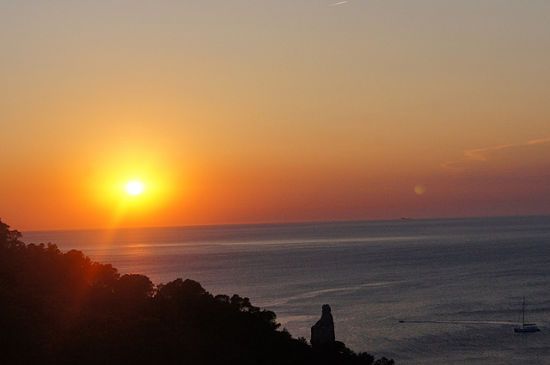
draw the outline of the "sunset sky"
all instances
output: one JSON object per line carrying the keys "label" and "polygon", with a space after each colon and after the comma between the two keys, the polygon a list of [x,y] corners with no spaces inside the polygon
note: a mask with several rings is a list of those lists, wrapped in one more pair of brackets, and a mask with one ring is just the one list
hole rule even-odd
{"label": "sunset sky", "polygon": [[[54,229],[358,219],[383,219],[531,214],[550,214],[550,2],[545,0],[514,1],[380,0],[331,1],[327,0],[80,1],[0,0],[0,218],[19,230]],[[129,195],[123,188],[130,180],[144,183],[143,194]]]}

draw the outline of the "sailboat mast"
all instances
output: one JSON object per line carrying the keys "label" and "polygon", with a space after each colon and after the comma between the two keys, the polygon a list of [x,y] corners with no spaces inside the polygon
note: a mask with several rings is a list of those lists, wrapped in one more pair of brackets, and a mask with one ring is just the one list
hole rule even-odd
{"label": "sailboat mast", "polygon": [[523,297],[522,308],[522,324],[525,325],[525,297]]}

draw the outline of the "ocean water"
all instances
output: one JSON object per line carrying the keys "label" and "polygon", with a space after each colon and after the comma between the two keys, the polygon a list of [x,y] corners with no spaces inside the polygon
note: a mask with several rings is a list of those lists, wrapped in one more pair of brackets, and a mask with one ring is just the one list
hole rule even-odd
{"label": "ocean water", "polygon": [[[237,294],[249,297],[253,304],[275,311],[281,324],[295,336],[309,338],[310,327],[320,316],[322,304],[330,304],[334,315],[337,338],[353,349],[393,358],[400,364],[550,364],[550,217],[509,217],[472,219],[318,223],[277,225],[256,225],[80,231],[26,232],[23,240],[34,243],[55,242],[62,250],[79,249],[98,262],[111,263],[123,273],[140,273],[148,275],[156,284],[180,277],[197,280],[213,294]],[[515,334],[510,323],[520,321],[522,296],[527,300],[526,318],[540,326],[542,332],[531,334]],[[425,323],[399,323],[400,320],[433,321]],[[432,323],[438,321],[453,321],[459,323]]]}

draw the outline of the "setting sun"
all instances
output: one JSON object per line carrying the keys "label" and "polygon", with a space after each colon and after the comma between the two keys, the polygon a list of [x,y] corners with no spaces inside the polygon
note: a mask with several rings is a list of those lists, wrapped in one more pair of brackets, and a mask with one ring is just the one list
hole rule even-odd
{"label": "setting sun", "polygon": [[125,186],[125,192],[129,195],[133,196],[137,196],[143,194],[145,190],[145,184],[142,182],[138,180],[132,180],[134,181],[129,181]]}

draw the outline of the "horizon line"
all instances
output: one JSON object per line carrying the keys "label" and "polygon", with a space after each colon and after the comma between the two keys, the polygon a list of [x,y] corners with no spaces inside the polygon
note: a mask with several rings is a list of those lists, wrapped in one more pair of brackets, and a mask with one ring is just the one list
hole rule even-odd
{"label": "horizon line", "polygon": [[319,224],[342,223],[369,223],[384,222],[415,221],[432,221],[478,219],[519,218],[542,217],[550,217],[550,213],[545,213],[541,214],[524,214],[516,215],[512,214],[494,215],[481,215],[442,217],[420,217],[418,218],[407,216],[397,218],[377,219],[343,219],[321,220],[278,221],[253,222],[231,223],[193,224],[157,226],[134,226],[112,227],[80,228],[67,228],[40,229],[20,230],[10,225],[10,228],[17,230],[22,233],[58,232],[91,231],[125,230],[140,229],[163,229],[186,228],[242,227],[245,226],[271,226],[294,225]]}

